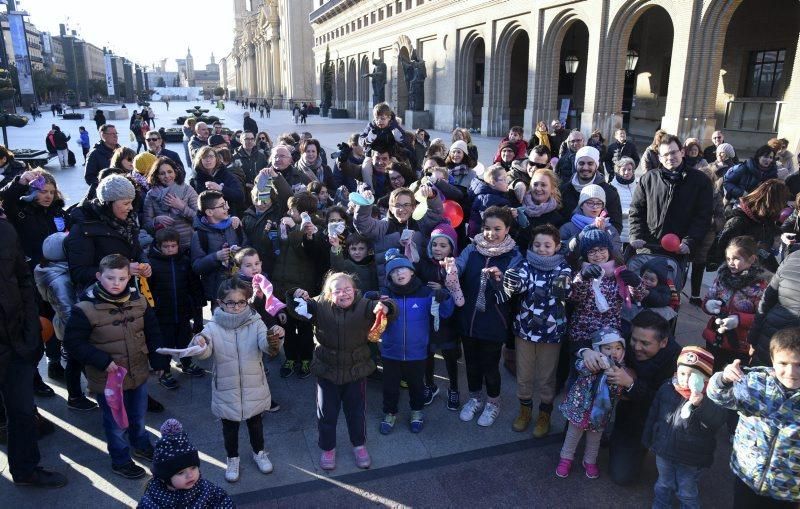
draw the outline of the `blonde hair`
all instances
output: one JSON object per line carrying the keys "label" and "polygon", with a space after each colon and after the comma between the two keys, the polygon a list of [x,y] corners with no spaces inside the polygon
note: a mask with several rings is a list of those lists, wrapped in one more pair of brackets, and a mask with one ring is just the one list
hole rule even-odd
{"label": "blonde hair", "polygon": [[532,181],[535,176],[539,175],[543,175],[547,177],[550,181],[552,190],[551,191],[551,196],[556,202],[559,207],[561,206],[562,200],[559,187],[560,185],[558,178],[551,168],[540,168],[535,170],[531,176],[531,183],[530,188],[532,188]]}
{"label": "blonde hair", "polygon": [[350,282],[353,289],[356,290],[357,286],[353,276],[344,272],[329,272],[324,281],[322,288],[322,299],[328,302],[333,303],[333,298],[332,287],[335,282],[340,279],[345,279]]}

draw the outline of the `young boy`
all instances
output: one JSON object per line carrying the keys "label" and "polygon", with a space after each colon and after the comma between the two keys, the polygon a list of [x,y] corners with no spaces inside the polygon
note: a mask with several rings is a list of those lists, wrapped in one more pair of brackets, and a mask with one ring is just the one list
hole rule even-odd
{"label": "young boy", "polygon": [[[180,234],[172,228],[164,228],[156,231],[154,243],[151,245],[148,257],[152,270],[152,274],[148,281],[154,302],[154,307],[166,348],[185,349],[191,339],[192,331],[191,316],[202,316],[198,309],[204,305],[202,284],[192,270],[191,261],[186,251],[180,250]],[[180,358],[180,366],[184,374],[193,377],[201,377],[205,374],[204,370],[192,362],[191,357]],[[159,378],[159,383],[167,389],[174,389],[178,387],[178,383],[168,370]]]}
{"label": "young boy", "polygon": [[[88,288],[82,300],[74,306],[66,327],[64,341],[68,353],[84,365],[89,388],[96,396],[103,415],[103,425],[112,462],[112,472],[129,479],[142,478],[147,472],[131,460],[129,442],[135,456],[151,461],[153,457],[153,448],[145,428],[145,413],[147,409],[147,383],[150,362],[158,374],[169,367],[168,358],[154,353],[157,348],[162,346],[162,338],[155,312],[135,289],[128,286],[130,278],[130,261],[123,256],[114,253],[101,259],[96,276],[97,282]],[[104,394],[108,375],[116,372],[120,367],[128,370],[123,381],[124,406],[129,422],[128,430],[120,429]],[[151,355],[148,362],[148,351]]]}
{"label": "young boy", "polygon": [[256,249],[263,264],[262,269],[268,273],[272,272],[275,260],[278,236],[278,227],[280,220],[286,213],[288,209],[287,203],[292,194],[292,189],[281,173],[270,167],[260,171],[256,179],[256,183],[251,191],[252,204],[244,213],[242,218],[243,228],[252,247]]}
{"label": "young boy", "polygon": [[800,327],[790,327],[778,331],[769,342],[772,367],[743,368],[738,359],[713,376],[708,384],[708,396],[715,403],[738,412],[740,417],[734,440],[730,466],[736,476],[734,488],[734,508],[756,507],[761,508],[795,507],[800,500],[800,374]]}
{"label": "young boy", "polygon": [[483,212],[491,206],[508,206],[515,207],[519,205],[513,192],[509,192],[509,180],[506,170],[500,165],[496,164],[489,167],[484,174],[484,180],[477,178],[473,179],[468,192],[468,200],[472,203],[470,217],[468,225],[468,235],[470,239],[480,232]]}
{"label": "young boy", "polygon": [[191,247],[192,270],[200,276],[204,292],[205,299],[212,303],[212,307],[216,307],[216,293],[220,283],[226,276],[230,275],[232,255],[242,247],[249,245],[246,235],[239,219],[230,215],[230,208],[220,191],[205,190],[198,197],[198,216],[195,220],[194,225],[195,231],[192,238]]}
{"label": "young boy", "polygon": [[387,103],[383,102],[374,106],[373,111],[373,119],[367,126],[359,137],[359,145],[364,148],[365,152],[369,156],[373,143],[377,142],[384,146],[389,147],[391,153],[395,151],[393,150],[395,144],[402,148],[405,144],[404,132],[397,121],[395,114]]}
{"label": "young boy", "polygon": [[515,160],[519,160],[526,159],[528,146],[526,141],[523,139],[524,131],[522,127],[518,126],[512,126],[507,136],[500,141],[493,163],[499,163],[501,158],[501,147],[507,142],[513,144],[515,151]]}
{"label": "young boy", "polygon": [[709,468],[713,462],[716,443],[715,437],[719,427],[726,421],[726,411],[705,397],[705,386],[713,372],[714,358],[711,353],[700,347],[688,346],[683,348],[678,358],[675,377],[660,387],[650,408],[642,438],[643,445],[655,453],[659,476],[654,488],[655,496],[654,507],[672,507],[674,495],[679,499],[681,507],[698,507],[698,481],[703,468]]}
{"label": "young boy", "polygon": [[377,268],[372,250],[372,244],[370,240],[357,233],[351,233],[345,241],[346,254],[342,248],[341,242],[338,236],[328,238],[330,245],[330,264],[331,270],[345,272],[354,276],[357,286],[362,292],[379,290]]}

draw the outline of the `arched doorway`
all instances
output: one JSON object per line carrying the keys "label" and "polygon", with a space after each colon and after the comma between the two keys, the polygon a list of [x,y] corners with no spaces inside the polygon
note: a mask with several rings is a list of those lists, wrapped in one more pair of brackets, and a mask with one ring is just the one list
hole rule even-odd
{"label": "arched doorway", "polygon": [[348,65],[346,88],[346,107],[351,118],[356,118],[356,98],[357,88],[355,59],[351,59]]}
{"label": "arched doorway", "polygon": [[[558,81],[556,103],[553,107],[562,121],[566,120],[566,127],[570,129],[579,129],[581,115],[585,106],[584,102],[585,96],[589,38],[589,33],[587,25],[579,20],[572,22],[563,37],[558,62]],[[546,119],[534,119],[538,122]]]}
{"label": "arched doorway", "polygon": [[358,82],[357,117],[361,119],[369,119],[369,113],[371,106],[369,96],[370,87],[369,78],[362,78],[364,75],[369,73],[369,61],[367,56],[362,56],[360,63],[360,67],[358,75]]}
{"label": "arched doorway", "polygon": [[[517,121],[522,124],[525,109],[527,105],[528,61],[529,38],[526,31],[517,21],[508,24],[499,34],[493,58],[497,60],[489,62],[488,82],[486,101],[487,105],[482,115],[483,133],[490,136],[505,136],[512,124],[512,110]],[[512,83],[515,79],[520,83]]]}
{"label": "arched doorway", "polygon": [[403,63],[410,61],[410,55],[408,50],[405,46],[401,46],[398,53],[398,60],[396,64],[397,94],[395,104],[395,113],[399,116],[403,117],[408,106],[408,86],[404,71]]}
{"label": "arched doorway", "polygon": [[484,102],[485,78],[485,46],[484,39],[475,32],[468,33],[460,47],[457,64],[458,74],[464,78],[456,81],[454,104],[455,108],[455,127],[464,127],[470,129],[480,129]]}
{"label": "arched doorway", "polygon": [[509,101],[509,122],[510,126],[523,126],[526,105],[527,101],[528,81],[529,38],[526,32],[521,31],[513,43],[510,56],[510,65],[509,74],[510,74],[508,95]]}
{"label": "arched doorway", "polygon": [[336,107],[340,109],[346,109],[346,93],[345,70],[345,66],[344,61],[339,61],[337,68],[336,79]]}

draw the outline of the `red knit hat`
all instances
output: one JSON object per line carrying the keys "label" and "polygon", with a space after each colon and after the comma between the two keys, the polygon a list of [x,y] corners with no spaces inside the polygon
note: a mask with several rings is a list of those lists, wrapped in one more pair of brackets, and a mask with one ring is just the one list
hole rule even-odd
{"label": "red knit hat", "polygon": [[714,371],[714,355],[701,347],[693,346],[685,346],[682,350],[678,358],[677,365],[681,365],[696,369],[710,378]]}

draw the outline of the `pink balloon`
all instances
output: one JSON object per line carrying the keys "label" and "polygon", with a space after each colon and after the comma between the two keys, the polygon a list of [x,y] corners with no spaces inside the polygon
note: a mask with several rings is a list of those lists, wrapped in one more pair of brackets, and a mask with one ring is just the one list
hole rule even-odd
{"label": "pink balloon", "polygon": [[666,251],[675,253],[679,251],[681,242],[681,240],[676,234],[670,233],[663,236],[661,240],[661,247]]}

